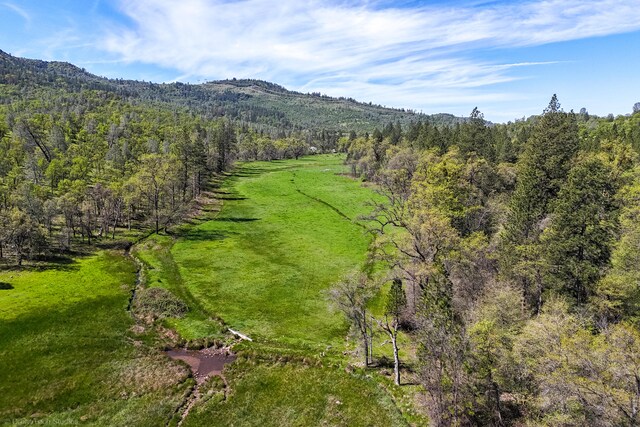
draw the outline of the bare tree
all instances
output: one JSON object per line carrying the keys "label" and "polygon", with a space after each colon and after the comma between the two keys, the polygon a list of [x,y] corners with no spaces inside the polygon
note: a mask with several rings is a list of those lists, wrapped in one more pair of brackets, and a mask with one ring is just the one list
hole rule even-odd
{"label": "bare tree", "polygon": [[396,385],[400,385],[400,368],[399,351],[397,339],[401,320],[401,315],[407,304],[406,295],[403,288],[401,279],[394,279],[388,294],[386,303],[384,320],[373,318],[381,329],[388,335],[392,342],[394,358],[394,381]]}
{"label": "bare tree", "polygon": [[371,339],[373,332],[371,323],[369,321],[369,317],[367,306],[374,294],[374,287],[370,279],[363,273],[355,273],[348,276],[337,284],[334,288],[329,291],[330,298],[337,308],[344,313],[351,326],[360,337],[364,352],[365,366],[369,366],[371,362],[371,356],[372,350]]}

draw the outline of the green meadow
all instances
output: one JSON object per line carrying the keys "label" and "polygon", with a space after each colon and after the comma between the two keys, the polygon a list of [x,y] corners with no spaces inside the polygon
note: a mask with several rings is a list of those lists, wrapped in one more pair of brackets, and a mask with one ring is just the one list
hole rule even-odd
{"label": "green meadow", "polygon": [[232,393],[227,402],[213,398],[196,407],[186,420],[184,426],[220,426],[225,425],[248,426],[397,426],[406,425],[392,398],[374,380],[363,375],[351,374],[332,368],[307,367],[290,363],[285,365],[250,365],[239,363],[227,370],[227,378],[231,383],[233,388]]}
{"label": "green meadow", "polygon": [[[327,298],[327,290],[347,273],[364,267],[369,240],[359,217],[369,211],[368,204],[377,194],[344,174],[343,156],[324,155],[286,161],[244,163],[214,191],[222,204],[221,210],[202,214],[203,218],[179,231],[176,236],[155,236],[139,246],[136,254],[147,264],[149,283],[167,288],[188,303],[192,309],[185,318],[167,320],[186,339],[220,336],[220,320],[228,327],[251,337],[255,341],[239,346],[240,354],[251,362],[237,362],[226,370],[231,394],[225,399],[209,398],[196,405],[185,420],[185,425],[403,425],[407,422],[393,401],[406,398],[402,393],[393,398],[381,384],[365,372],[346,373],[343,366],[354,358],[345,358],[341,352],[355,348],[354,340],[346,341],[348,327],[341,313],[332,309]],[[380,345],[378,349],[392,355],[389,347]]]}
{"label": "green meadow", "polygon": [[223,202],[222,210],[211,219],[191,227],[178,238],[167,253],[170,238],[161,236],[150,241],[138,253],[151,267],[150,276],[196,307],[187,320],[174,322],[183,337],[195,338],[203,334],[215,334],[216,330],[202,330],[203,319],[213,315],[220,317],[228,326],[259,341],[264,339],[316,347],[339,346],[343,343],[347,328],[341,314],[330,309],[325,291],[350,270],[361,268],[365,260],[369,238],[356,219],[367,211],[366,203],[375,194],[362,187],[360,182],[338,174],[345,170],[340,156],[316,156],[294,161],[257,162],[244,164],[215,192]]}
{"label": "green meadow", "polygon": [[[164,326],[176,330],[184,341],[229,340],[228,327],[253,338],[235,347],[241,358],[225,369],[226,388],[218,379],[203,387],[200,400],[192,407],[183,425],[406,425],[407,413],[396,404],[407,397],[378,375],[346,367],[355,357],[342,354],[355,348],[354,340],[347,340],[348,326],[341,313],[331,308],[326,291],[347,272],[364,267],[369,239],[357,217],[368,212],[367,202],[377,195],[358,181],[345,176],[342,156],[326,155],[293,160],[241,164],[212,191],[218,201],[204,208],[200,216],[166,234],[151,236],[135,246],[131,253],[143,262],[142,279],[146,287],[164,287],[190,307],[184,318],[161,320]],[[88,423],[98,425],[176,425],[176,413],[193,383],[184,365],[164,357],[156,331],[140,328],[126,309],[136,278],[136,264],[122,253],[100,251],[90,256],[34,267],[0,270],[0,423],[55,422],[61,424]],[[387,346],[377,349],[391,355]]]}
{"label": "green meadow", "polygon": [[118,253],[102,251],[91,256],[33,267],[0,270],[0,417],[0,424],[46,424],[69,425],[84,422],[96,425],[161,425],[169,418],[180,401],[187,373],[184,368],[171,362],[143,342],[148,337],[132,333],[134,322],[127,310],[131,289],[135,282],[135,266],[132,260]]}

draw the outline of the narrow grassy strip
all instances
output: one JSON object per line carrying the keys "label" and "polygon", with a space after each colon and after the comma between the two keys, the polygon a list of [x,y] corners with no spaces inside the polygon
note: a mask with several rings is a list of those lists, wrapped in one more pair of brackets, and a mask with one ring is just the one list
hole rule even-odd
{"label": "narrow grassy strip", "polygon": [[165,319],[166,326],[177,331],[184,340],[195,340],[200,338],[219,339],[223,337],[222,327],[219,321],[211,318],[210,314],[203,308],[199,300],[193,296],[183,279],[171,253],[171,249],[175,241],[174,237],[166,235],[153,235],[135,247],[134,255],[144,263],[144,287],[161,287],[170,291],[188,305],[189,311],[185,317],[177,319]]}

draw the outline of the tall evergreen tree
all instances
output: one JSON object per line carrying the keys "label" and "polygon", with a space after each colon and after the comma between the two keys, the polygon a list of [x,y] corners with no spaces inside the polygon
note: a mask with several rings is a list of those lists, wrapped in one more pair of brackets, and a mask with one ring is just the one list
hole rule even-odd
{"label": "tall evergreen tree", "polygon": [[503,249],[502,263],[506,274],[521,284],[527,300],[539,309],[541,301],[541,273],[538,262],[540,232],[543,227],[542,220],[549,214],[551,201],[555,199],[567,175],[579,147],[578,130],[575,114],[562,112],[555,93],[549,104],[536,124],[525,148],[525,152],[519,162],[519,169],[516,187],[510,203],[507,219],[502,237]]}
{"label": "tall evergreen tree", "polygon": [[614,202],[616,186],[612,176],[612,171],[604,161],[594,155],[581,160],[571,171],[566,183],[561,190],[558,198],[554,200],[551,225],[543,234],[542,241],[549,270],[547,281],[562,292],[572,296],[577,303],[584,303],[593,292],[594,285],[609,262],[612,244],[615,236],[616,206]]}
{"label": "tall evergreen tree", "polygon": [[566,178],[571,165],[571,161],[577,153],[579,145],[577,122],[574,113],[565,113],[561,111],[559,103],[555,93],[543,115],[535,126],[519,165],[519,171],[518,182],[510,204],[510,209],[506,232],[507,241],[518,243],[534,236],[537,224],[549,211],[548,206],[550,201],[556,197],[563,182]]}
{"label": "tall evergreen tree", "polygon": [[474,153],[491,161],[495,160],[495,151],[491,139],[491,133],[486,124],[483,113],[475,106],[469,117],[469,120],[460,127],[459,146],[463,154]]}

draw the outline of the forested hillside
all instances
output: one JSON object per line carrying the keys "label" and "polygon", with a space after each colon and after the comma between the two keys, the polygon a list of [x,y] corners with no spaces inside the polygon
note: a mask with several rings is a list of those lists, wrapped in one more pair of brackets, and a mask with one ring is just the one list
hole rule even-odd
{"label": "forested hillside", "polygon": [[[526,421],[535,425],[596,426],[639,424],[640,331],[637,324],[640,313],[640,255],[638,217],[640,179],[638,152],[640,145],[640,115],[600,118],[563,111],[555,95],[543,114],[530,120],[488,127],[476,109],[468,122],[451,130],[416,124],[397,137],[356,138],[346,145],[353,174],[375,181],[386,200],[375,204],[370,231],[374,239],[371,256],[388,266],[384,277],[404,284],[390,295],[391,309],[387,312],[418,347],[418,378],[429,397],[427,405],[434,425],[511,425]],[[376,278],[369,276],[351,289],[352,294],[367,295],[367,288],[376,287]]]}
{"label": "forested hillside", "polygon": [[224,117],[243,127],[277,136],[289,135],[293,131],[302,132],[313,137],[324,132],[370,132],[376,127],[389,122],[405,124],[419,120],[441,125],[454,124],[463,119],[447,114],[425,115],[410,111],[386,108],[376,105],[362,103],[350,98],[332,98],[318,93],[306,94],[290,91],[276,84],[257,80],[228,80],[214,81],[202,84],[188,84],[178,83],[164,84],[98,77],[68,63],[33,60],[14,57],[0,50],[0,83],[5,91],[4,96],[33,96],[43,90],[62,90],[66,92],[99,91],[117,95],[119,99],[149,105],[160,105],[166,108],[178,108],[208,119]]}

